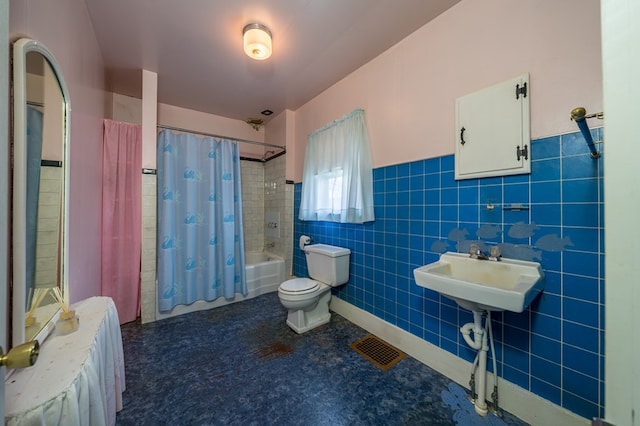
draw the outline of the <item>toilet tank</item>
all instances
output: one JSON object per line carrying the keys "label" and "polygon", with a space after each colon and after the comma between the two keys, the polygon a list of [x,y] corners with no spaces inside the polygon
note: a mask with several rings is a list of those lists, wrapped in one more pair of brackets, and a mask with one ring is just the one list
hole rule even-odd
{"label": "toilet tank", "polygon": [[313,279],[331,286],[339,286],[349,281],[349,271],[350,249],[323,244],[315,244],[304,247],[309,275]]}

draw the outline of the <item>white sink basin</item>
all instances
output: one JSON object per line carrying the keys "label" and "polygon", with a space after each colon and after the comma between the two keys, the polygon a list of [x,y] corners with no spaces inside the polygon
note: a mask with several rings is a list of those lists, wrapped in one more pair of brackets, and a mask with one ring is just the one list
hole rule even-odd
{"label": "white sink basin", "polygon": [[472,259],[469,254],[447,252],[442,254],[439,261],[421,267],[413,270],[417,285],[436,291],[449,298],[454,300],[462,307],[471,311],[478,310],[523,312],[532,301],[544,288],[544,276],[540,263],[503,258],[498,261]]}

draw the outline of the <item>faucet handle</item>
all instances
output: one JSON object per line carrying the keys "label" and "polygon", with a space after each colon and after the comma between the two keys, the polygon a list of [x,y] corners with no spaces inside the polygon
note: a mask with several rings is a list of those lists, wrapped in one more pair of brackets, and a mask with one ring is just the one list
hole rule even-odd
{"label": "faucet handle", "polygon": [[469,247],[469,254],[473,257],[474,257],[480,254],[480,249],[479,245],[475,244],[471,244]]}
{"label": "faucet handle", "polygon": [[497,246],[492,246],[490,250],[490,256],[493,258],[497,259],[501,257],[501,251],[500,247],[496,245]]}

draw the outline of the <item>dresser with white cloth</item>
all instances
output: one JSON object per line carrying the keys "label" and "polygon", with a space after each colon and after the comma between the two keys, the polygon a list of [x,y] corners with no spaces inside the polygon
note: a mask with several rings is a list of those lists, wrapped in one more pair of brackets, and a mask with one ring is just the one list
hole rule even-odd
{"label": "dresser with white cloth", "polygon": [[122,395],[125,385],[123,347],[117,310],[112,299],[108,297],[93,297],[77,303],[72,306],[79,318],[79,329],[67,335],[57,335],[55,330],[40,348],[39,358],[34,366],[15,371],[5,382],[5,425],[89,425],[94,426],[115,424],[116,412],[122,409]]}

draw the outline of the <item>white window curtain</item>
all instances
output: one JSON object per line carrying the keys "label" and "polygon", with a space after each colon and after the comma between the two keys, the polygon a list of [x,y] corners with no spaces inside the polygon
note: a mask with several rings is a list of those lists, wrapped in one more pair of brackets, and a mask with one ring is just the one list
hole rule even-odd
{"label": "white window curtain", "polygon": [[306,147],[299,220],[326,221],[345,223],[362,223],[374,220],[372,170],[371,154],[367,134],[364,110],[358,109],[308,135]]}

